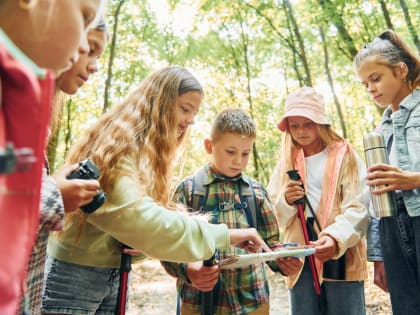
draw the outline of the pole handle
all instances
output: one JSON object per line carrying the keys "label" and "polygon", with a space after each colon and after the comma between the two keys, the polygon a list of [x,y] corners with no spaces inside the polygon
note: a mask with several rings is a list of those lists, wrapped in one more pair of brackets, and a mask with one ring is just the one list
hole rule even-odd
{"label": "pole handle", "polygon": [[[201,292],[201,299],[200,314],[203,315],[214,315],[214,314],[213,291],[210,291],[206,292]],[[208,259],[203,261],[203,266],[212,266],[216,264],[217,262],[216,258],[216,254],[215,254],[210,258]]]}
{"label": "pole handle", "polygon": [[[305,216],[304,215],[304,209],[305,197],[304,197],[294,202],[297,206],[298,210],[298,214],[303,232],[306,245],[310,244],[309,234],[307,229]],[[308,259],[310,266],[315,291],[317,295],[320,295],[321,291],[318,275],[318,272],[316,266],[314,255],[310,255]],[[300,180],[301,178],[297,170],[290,170],[286,172],[291,180]]]}
{"label": "pole handle", "polygon": [[[288,170],[287,173],[290,179],[296,181],[302,180],[297,170]],[[305,203],[305,199],[304,197],[300,199],[299,199],[294,202],[294,204],[303,204]],[[303,188],[303,185],[300,186]]]}
{"label": "pole handle", "polygon": [[127,297],[129,272],[131,271],[131,264],[132,256],[128,253],[124,252],[124,249],[133,249],[128,246],[123,244],[121,249],[121,253],[119,273],[120,277],[119,282],[119,288],[118,292],[117,303],[115,313],[117,315],[124,315],[125,313]]}

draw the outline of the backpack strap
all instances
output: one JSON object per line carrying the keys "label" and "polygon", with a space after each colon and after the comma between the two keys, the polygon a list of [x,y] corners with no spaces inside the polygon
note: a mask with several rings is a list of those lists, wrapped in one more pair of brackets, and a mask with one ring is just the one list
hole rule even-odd
{"label": "backpack strap", "polygon": [[[243,175],[243,179],[238,181],[238,191],[239,197],[241,202],[239,206],[235,205],[235,209],[243,208],[247,217],[248,222],[250,226],[256,228],[257,226],[257,212],[260,208],[260,205],[258,203],[253,185],[257,183],[247,176]],[[264,198],[264,189],[261,189],[263,196]]]}
{"label": "backpack strap", "polygon": [[[259,183],[254,181],[246,175],[242,175],[243,178],[237,182],[239,199],[240,199],[240,203],[234,204],[234,209],[244,209],[250,227],[257,227],[257,212],[260,208],[253,186]],[[194,174],[192,178],[191,201],[189,206],[195,211],[213,211],[211,207],[207,208],[206,205],[209,193],[209,186],[204,184],[204,179],[206,178],[205,169],[203,168]],[[264,189],[261,189],[263,196],[264,198]],[[219,206],[223,208],[223,204]]]}
{"label": "backpack strap", "polygon": [[205,171],[202,167],[198,172],[194,174],[192,178],[191,201],[190,207],[195,211],[208,211],[211,209],[206,209],[206,203],[208,198],[209,190],[208,185],[204,185]]}

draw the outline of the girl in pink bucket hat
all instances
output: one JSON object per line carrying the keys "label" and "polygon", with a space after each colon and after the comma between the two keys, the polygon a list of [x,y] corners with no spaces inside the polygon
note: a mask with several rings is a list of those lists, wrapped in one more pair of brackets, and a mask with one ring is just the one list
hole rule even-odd
{"label": "girl in pink bucket hat", "polygon": [[311,87],[304,87],[288,95],[286,99],[285,113],[281,121],[279,122],[278,127],[281,131],[286,131],[287,118],[293,116],[301,116],[309,119],[318,124],[323,125],[330,125],[325,110],[324,98]]}
{"label": "girl in pink bucket hat", "polygon": [[[363,180],[366,174],[364,163],[349,143],[332,130],[326,114],[323,97],[311,87],[304,87],[286,96],[285,113],[277,127],[284,133],[281,145],[281,158],[274,171],[267,188],[275,209],[280,225],[285,226],[284,242],[310,243],[316,250],[314,261],[306,258],[304,264],[299,272],[287,277],[286,283],[289,289],[291,314],[327,314],[358,315],[365,314],[364,282],[367,278],[365,234],[368,222],[367,210],[365,205],[369,201],[363,199],[365,186]],[[297,203],[305,204],[304,219],[298,216]],[[287,171],[294,170],[300,175],[298,180],[290,180]]]}

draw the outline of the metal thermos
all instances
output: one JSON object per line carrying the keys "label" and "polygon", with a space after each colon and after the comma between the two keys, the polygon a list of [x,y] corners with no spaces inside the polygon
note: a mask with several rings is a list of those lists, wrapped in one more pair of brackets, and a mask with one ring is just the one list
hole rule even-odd
{"label": "metal thermos", "polygon": [[[364,136],[363,142],[364,146],[365,156],[367,167],[369,167],[375,164],[389,164],[389,161],[387,152],[382,135],[377,132],[372,132]],[[374,195],[372,192],[374,189],[383,187],[383,184],[378,186],[370,186],[371,198],[373,205],[374,212],[376,217],[382,217],[393,216],[395,212],[396,199],[395,198],[395,192],[393,191],[385,193],[378,195]]]}

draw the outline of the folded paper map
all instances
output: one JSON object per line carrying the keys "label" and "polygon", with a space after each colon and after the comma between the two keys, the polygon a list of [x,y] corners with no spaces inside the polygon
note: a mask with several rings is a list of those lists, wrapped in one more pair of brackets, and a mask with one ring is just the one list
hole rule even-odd
{"label": "folded paper map", "polygon": [[225,259],[219,261],[219,266],[223,269],[228,269],[239,268],[267,261],[275,260],[279,258],[286,257],[296,257],[298,258],[314,254],[316,249],[312,247],[299,246],[297,247],[286,247],[270,252],[254,253],[239,255],[233,255]]}

